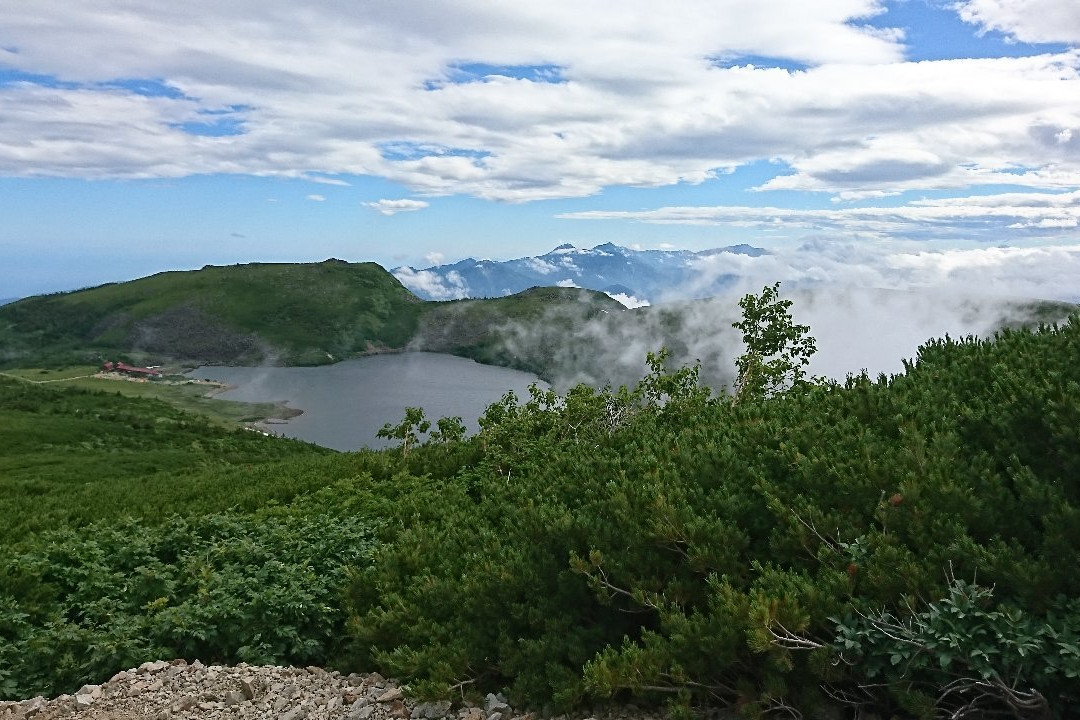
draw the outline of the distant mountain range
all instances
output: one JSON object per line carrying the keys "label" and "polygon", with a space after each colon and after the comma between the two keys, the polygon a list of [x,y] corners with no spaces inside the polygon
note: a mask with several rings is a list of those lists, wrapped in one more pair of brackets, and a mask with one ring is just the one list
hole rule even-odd
{"label": "distant mountain range", "polygon": [[694,269],[702,260],[723,254],[758,256],[768,253],[763,249],[744,244],[696,252],[681,250],[634,250],[608,243],[587,249],[564,244],[543,255],[502,261],[467,259],[455,263],[419,269],[407,266],[393,269],[392,274],[416,295],[429,300],[503,297],[536,286],[578,287],[604,292],[632,307],[656,302],[676,289],[681,298],[708,297],[721,293],[737,280],[735,273],[711,275],[709,285],[701,285],[701,273]]}
{"label": "distant mountain range", "polygon": [[0,305],[4,305],[15,301],[19,299],[20,298],[16,298],[12,297],[13,298],[0,298]]}

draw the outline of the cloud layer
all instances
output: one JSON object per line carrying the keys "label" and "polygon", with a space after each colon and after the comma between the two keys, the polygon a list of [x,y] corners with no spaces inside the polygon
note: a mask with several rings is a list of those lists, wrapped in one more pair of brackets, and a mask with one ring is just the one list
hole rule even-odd
{"label": "cloud layer", "polygon": [[[735,0],[724,2],[628,0],[615,12],[601,0],[559,0],[542,4],[447,0],[411,4],[380,0],[345,5],[329,0],[292,4],[195,0],[182,4],[104,0],[93,3],[0,1],[0,175],[117,178],[175,177],[200,173],[233,173],[333,179],[342,173],[383,177],[431,195],[461,193],[508,202],[589,195],[611,185],[652,186],[701,181],[754,160],[768,159],[789,170],[761,188],[822,191],[845,201],[917,189],[1003,184],[1071,192],[1080,187],[1080,53],[1076,49],[1027,57],[905,62],[904,28],[890,27],[885,5],[875,0]],[[1001,32],[1019,41],[1080,43],[1074,0],[966,0],[956,10],[974,30]],[[387,214],[409,208],[384,205],[374,208]]]}
{"label": "cloud layer", "polygon": [[368,207],[385,216],[391,216],[398,213],[418,211],[428,207],[429,203],[423,201],[411,199],[381,199],[375,202],[365,203]]}
{"label": "cloud layer", "polygon": [[672,225],[711,225],[752,228],[793,234],[828,233],[879,239],[900,236],[919,239],[950,240],[996,240],[1006,236],[1033,238],[1075,237],[1080,220],[1080,191],[1059,193],[1011,193],[956,197],[932,200],[917,200],[894,206],[837,207],[826,209],[804,209],[777,207],[722,206],[668,207],[639,211],[584,211],[559,215],[564,219],[585,220],[627,220],[646,223]]}
{"label": "cloud layer", "polygon": [[961,18],[980,27],[984,31],[999,31],[1016,40],[1024,42],[1049,43],[1056,42],[1074,44],[1080,43],[1080,16],[1074,4],[1059,2],[1055,0],[963,0],[956,5]]}
{"label": "cloud layer", "polygon": [[1062,245],[1021,248],[999,246],[966,249],[928,250],[913,243],[849,243],[820,239],[810,241],[795,249],[757,257],[727,254],[701,258],[696,261],[697,284],[682,287],[669,295],[670,299],[694,297],[696,289],[714,287],[717,277],[738,277],[732,288],[733,293],[759,292],[764,285],[781,280],[792,290],[822,288],[893,291],[932,297],[946,293],[967,298],[997,298],[1011,300],[1038,299],[1080,303],[1080,245]]}
{"label": "cloud layer", "polygon": [[[1030,324],[1037,315],[1033,304],[967,292],[941,289],[912,291],[829,286],[781,287],[782,297],[793,300],[793,319],[809,326],[818,348],[808,369],[814,375],[840,380],[865,370],[871,375],[902,372],[904,359],[915,359],[919,346],[934,337],[989,336],[1006,324]],[[629,384],[644,375],[646,353],[667,347],[674,367],[700,362],[703,380],[715,388],[734,385],[735,360],[745,349],[732,323],[740,318],[739,294],[730,294],[716,298],[685,303],[673,303],[603,315],[576,327],[570,335],[552,334],[548,328],[567,324],[558,322],[557,310],[547,322],[524,325],[516,324],[502,329],[510,353],[523,357],[550,357],[554,348],[555,363],[549,378],[561,390],[580,382],[595,386]],[[1064,319],[1066,312],[1059,307],[1050,312],[1054,320]],[[761,285],[747,290],[760,293]]]}

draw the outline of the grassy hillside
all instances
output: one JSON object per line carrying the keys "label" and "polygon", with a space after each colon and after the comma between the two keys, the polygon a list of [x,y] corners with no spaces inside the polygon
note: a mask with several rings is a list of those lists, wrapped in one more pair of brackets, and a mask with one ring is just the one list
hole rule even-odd
{"label": "grassy hillside", "polygon": [[[301,488],[293,478],[273,492],[264,486],[256,490],[244,477],[256,467],[285,458],[295,461],[332,454],[327,450],[300,442],[266,437],[250,431],[226,428],[200,416],[178,410],[166,402],[77,387],[35,384],[0,376],[0,488],[0,545],[15,542],[43,529],[79,526],[128,515],[159,520],[176,512],[223,510],[237,506],[258,506],[274,496],[287,500]],[[282,495],[285,485],[298,486]]]}
{"label": "grassy hillside", "polygon": [[577,347],[576,337],[588,325],[606,316],[623,314],[624,306],[602,293],[574,288],[536,287],[508,297],[480,300],[461,300],[428,304],[409,349],[443,352],[471,358],[480,362],[526,370],[550,380],[555,368],[580,351],[591,352],[595,350]]}
{"label": "grassy hillside", "polygon": [[168,272],[129,282],[101,286],[76,292],[34,297],[0,307],[0,360],[9,364],[46,359],[65,363],[78,356],[93,358],[122,351],[134,357],[169,358],[214,363],[248,363],[321,364],[364,352],[402,347],[412,338],[423,304],[386,271],[374,263],[353,264],[330,260],[315,264],[255,264],[219,267],[210,265],[198,271]]}
{"label": "grassy hillside", "polygon": [[251,423],[270,418],[285,419],[295,416],[299,411],[283,403],[251,403],[220,399],[216,396],[222,385],[170,378],[164,382],[132,382],[97,376],[100,366],[82,365],[58,369],[38,368],[23,368],[0,371],[0,376],[22,380],[29,383],[54,387],[73,387],[122,395],[162,400],[176,408],[203,416],[221,425],[234,429],[238,423]]}
{"label": "grassy hillside", "polygon": [[[380,266],[330,260],[316,264],[253,264],[164,273],[138,280],[67,293],[29,298],[0,308],[0,366],[19,367],[95,362],[121,354],[140,362],[185,361],[214,364],[323,364],[370,352],[409,348],[447,352],[487,362],[543,372],[553,364],[555,347],[564,347],[570,332],[603,313],[622,311],[621,305],[600,292],[561,288],[536,288],[506,298],[441,303],[420,301]],[[546,340],[539,347],[516,347],[504,338],[511,328],[539,326]]]}

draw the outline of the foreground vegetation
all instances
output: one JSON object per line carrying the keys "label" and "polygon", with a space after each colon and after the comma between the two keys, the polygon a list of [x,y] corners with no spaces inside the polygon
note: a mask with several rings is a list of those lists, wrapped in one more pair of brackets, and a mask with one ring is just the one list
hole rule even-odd
{"label": "foreground vegetation", "polygon": [[[736,396],[715,396],[698,386],[694,369],[667,369],[661,354],[636,388],[600,391],[580,386],[563,395],[537,390],[527,400],[508,397],[487,409],[478,435],[463,439],[452,421],[430,426],[418,411],[386,431],[403,442],[399,450],[338,454],[287,441],[225,431],[147,401],[0,380],[0,429],[21,426],[4,437],[3,516],[21,518],[0,549],[0,694],[57,693],[158,655],[326,664],[396,674],[429,694],[507,689],[518,704],[570,706],[606,700],[671,703],[673,708],[731,705],[747,716],[805,716],[842,706],[900,717],[1070,717],[1080,709],[1080,574],[1066,570],[1080,550],[1080,320],[1053,329],[1004,331],[992,340],[932,340],[899,376],[824,383],[801,377],[801,357],[813,349],[799,326],[786,325],[780,343],[751,320],[776,318],[777,298],[767,292],[744,306],[743,334],[751,339]],[[95,447],[98,422],[112,428]]]}

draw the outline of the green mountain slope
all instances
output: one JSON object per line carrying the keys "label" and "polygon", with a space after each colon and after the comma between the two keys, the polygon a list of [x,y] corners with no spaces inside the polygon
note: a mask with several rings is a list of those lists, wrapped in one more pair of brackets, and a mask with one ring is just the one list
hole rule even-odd
{"label": "green mountain slope", "polygon": [[576,339],[585,328],[605,317],[623,314],[624,306],[602,293],[575,288],[536,287],[508,297],[480,300],[462,300],[428,304],[409,349],[448,353],[471,358],[480,362],[530,371],[550,380],[554,370],[575,354]]}
{"label": "green mountain slope", "polygon": [[202,362],[312,364],[324,363],[359,353],[403,347],[413,335],[423,304],[380,266],[373,263],[352,264],[334,259],[315,264],[253,264],[223,267],[209,266],[197,271],[168,272],[125,283],[112,284],[74,292],[29,298],[0,308],[0,360],[109,352],[143,353],[146,357],[188,359]]}
{"label": "green mountain slope", "polygon": [[[198,363],[316,365],[367,353],[408,348],[448,352],[491,363],[521,367],[542,373],[553,361],[551,343],[604,312],[619,312],[623,306],[601,293],[571,288],[536,288],[505,298],[444,303],[420,301],[386,270],[373,263],[352,264],[334,259],[315,264],[255,264],[221,267],[209,266],[197,271],[168,272],[133,281],[26,299],[0,307],[0,366],[93,362],[122,353],[140,362],[192,361]],[[550,337],[547,351],[518,356],[502,336],[504,329],[542,323]]]}

